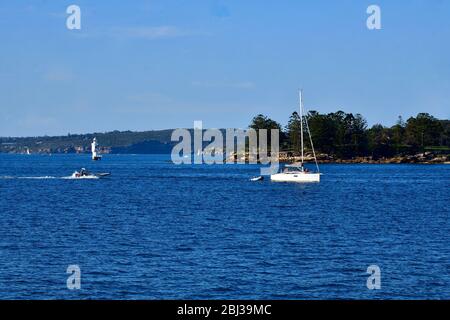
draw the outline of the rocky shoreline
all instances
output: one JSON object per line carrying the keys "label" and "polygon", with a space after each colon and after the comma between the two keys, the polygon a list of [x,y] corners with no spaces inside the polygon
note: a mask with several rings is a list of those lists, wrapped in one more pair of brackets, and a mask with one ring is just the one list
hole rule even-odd
{"label": "rocky shoreline", "polygon": [[[317,154],[317,161],[322,164],[327,163],[356,164],[450,164],[450,155],[442,155],[431,152],[419,153],[421,154],[397,156],[390,158],[381,158],[375,159],[371,157],[356,157],[349,159],[341,159],[325,154]],[[279,161],[285,163],[290,163],[299,162],[302,158],[298,155],[286,154],[280,153]],[[305,162],[314,162],[314,158],[312,154],[305,154]]]}
{"label": "rocky shoreline", "polygon": [[[336,164],[450,164],[450,154],[438,154],[431,152],[426,152],[413,155],[405,155],[388,158],[359,157],[355,157],[347,159],[338,158],[327,154],[317,154],[317,160],[319,164],[335,163]],[[279,152],[279,163],[298,163],[302,160],[300,154],[295,154],[291,152]],[[314,156],[307,152],[304,156],[304,162],[309,163],[314,162]],[[230,161],[238,161],[238,157],[235,153],[230,159]],[[245,156],[245,162],[248,162],[248,152]],[[244,156],[239,159],[244,162]]]}

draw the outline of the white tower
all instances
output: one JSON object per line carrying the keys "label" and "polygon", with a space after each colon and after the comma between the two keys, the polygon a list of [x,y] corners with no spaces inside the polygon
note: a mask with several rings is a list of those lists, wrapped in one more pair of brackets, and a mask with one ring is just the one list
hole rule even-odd
{"label": "white tower", "polygon": [[100,160],[101,158],[97,153],[97,141],[95,137],[94,138],[92,144],[91,142],[92,159],[93,160]]}

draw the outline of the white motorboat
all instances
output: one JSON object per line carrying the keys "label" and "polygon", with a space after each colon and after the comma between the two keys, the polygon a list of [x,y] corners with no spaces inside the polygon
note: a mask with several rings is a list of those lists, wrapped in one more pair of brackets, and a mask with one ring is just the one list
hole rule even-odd
{"label": "white motorboat", "polygon": [[[307,119],[303,117],[304,112],[303,101],[303,96],[302,91],[299,92],[300,104],[300,114],[301,156],[301,162],[297,164],[286,165],[283,171],[279,173],[271,175],[271,181],[278,182],[300,182],[304,183],[313,182],[320,182],[320,174],[319,169],[311,135],[308,124]],[[309,136],[313,154],[317,170],[317,172],[311,172],[306,168],[304,166],[304,146],[303,121],[305,121],[306,128]]]}
{"label": "white motorboat", "polygon": [[75,179],[97,179],[108,176],[111,174],[109,173],[91,173],[86,170],[86,169],[83,168],[79,171],[75,171],[70,177],[70,178]]}

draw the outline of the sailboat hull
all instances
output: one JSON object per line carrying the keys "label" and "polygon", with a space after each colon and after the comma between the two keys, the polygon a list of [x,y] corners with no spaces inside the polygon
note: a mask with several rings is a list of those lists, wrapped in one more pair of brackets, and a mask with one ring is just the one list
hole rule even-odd
{"label": "sailboat hull", "polygon": [[305,183],[320,182],[320,173],[304,173],[300,172],[298,173],[280,173],[272,175],[271,176],[271,181],[278,182],[296,182]]}

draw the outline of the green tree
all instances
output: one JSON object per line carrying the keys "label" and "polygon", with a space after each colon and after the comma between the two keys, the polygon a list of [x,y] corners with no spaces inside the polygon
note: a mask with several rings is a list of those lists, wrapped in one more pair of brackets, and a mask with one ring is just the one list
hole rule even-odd
{"label": "green tree", "polygon": [[289,142],[289,146],[293,151],[300,152],[301,146],[300,136],[301,132],[301,120],[299,115],[297,112],[293,112],[289,119],[288,126],[287,124],[286,130],[286,134]]}
{"label": "green tree", "polygon": [[441,137],[444,133],[444,129],[441,122],[432,116],[427,113],[419,113],[416,117],[412,117],[407,120],[405,131],[406,139],[407,143],[413,146],[420,146],[422,150],[427,146],[435,146],[439,145],[441,141]]}
{"label": "green tree", "polygon": [[404,145],[405,126],[405,122],[404,122],[402,117],[400,115],[395,125],[391,128],[392,134],[392,140],[395,147],[396,153],[399,154],[400,152],[400,147],[403,143]]}
{"label": "green tree", "polygon": [[389,157],[393,156],[394,152],[391,143],[391,138],[389,133],[389,129],[385,128],[380,124],[376,124],[369,129],[367,134],[368,138],[368,146],[370,154],[373,159],[377,159],[381,157]]}
{"label": "green tree", "polygon": [[310,111],[307,116],[307,118],[315,147],[317,150],[325,153],[332,154],[336,152],[337,130],[338,130],[336,120],[333,115],[323,115],[315,111]]}
{"label": "green tree", "polygon": [[258,143],[259,145],[259,130],[264,129],[268,130],[267,135],[267,142],[270,149],[271,143],[271,137],[270,130],[274,129],[278,129],[280,133],[280,143],[283,144],[286,139],[283,131],[282,130],[281,125],[277,122],[261,114],[259,114],[253,118],[249,126],[251,128],[256,130],[257,134]]}
{"label": "green tree", "polygon": [[367,136],[366,132],[367,126],[367,122],[360,113],[355,115],[357,116],[352,117],[352,121],[350,125],[350,129],[351,143],[354,147],[355,153],[359,155],[363,155],[367,150]]}

